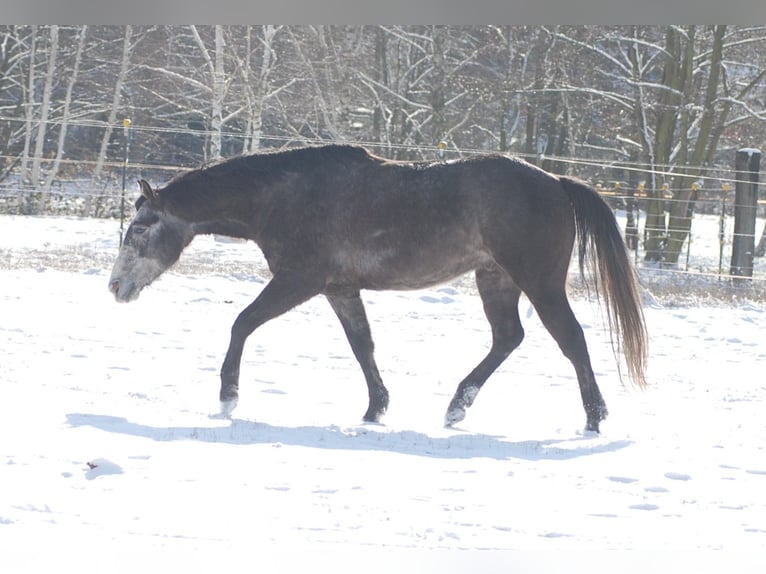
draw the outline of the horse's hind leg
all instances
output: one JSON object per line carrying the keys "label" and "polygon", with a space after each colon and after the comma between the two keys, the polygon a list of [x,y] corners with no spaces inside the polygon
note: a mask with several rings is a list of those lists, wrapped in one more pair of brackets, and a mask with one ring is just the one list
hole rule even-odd
{"label": "horse's hind leg", "polygon": [[360,295],[357,293],[351,296],[326,296],[343,327],[354,354],[362,369],[368,386],[369,402],[368,409],[364,416],[364,420],[370,422],[378,422],[387,409],[389,401],[389,394],[381,379],[374,357],[374,346],[368,321]]}
{"label": "horse's hind leg", "polygon": [[579,384],[582,400],[587,419],[586,430],[599,432],[599,423],[606,418],[608,414],[607,407],[595,380],[584,335],[581,326],[575,317],[562,286],[561,290],[540,294],[527,292],[543,324],[555,339],[563,353],[574,366]]}
{"label": "horse's hind leg", "polygon": [[509,275],[499,266],[494,265],[476,270],[476,284],[483,303],[485,314],[492,328],[492,346],[487,356],[479,364],[460,384],[448,408],[445,418],[445,426],[450,426],[464,419],[467,408],[472,405],[479,391],[488,378],[521,342],[524,336],[518,311],[518,303],[521,291],[514,283]]}

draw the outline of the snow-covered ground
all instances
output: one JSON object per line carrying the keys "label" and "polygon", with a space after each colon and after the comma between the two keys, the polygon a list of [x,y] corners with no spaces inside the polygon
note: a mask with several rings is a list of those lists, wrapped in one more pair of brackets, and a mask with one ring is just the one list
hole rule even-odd
{"label": "snow-covered ground", "polygon": [[643,393],[621,384],[598,304],[581,298],[572,303],[586,333],[596,375],[611,412],[599,436],[582,433],[585,420],[574,373],[524,298],[521,305],[527,339],[486,385],[458,430],[442,428],[443,415],[457,383],[486,353],[490,338],[479,300],[466,280],[426,291],[365,293],[381,372],[392,397],[383,425],[361,425],[367,389],[340,327],[325,300],[317,298],[262,327],[249,340],[242,366],[240,403],[232,421],[210,418],[218,409],[219,370],[233,319],[268,280],[255,246],[198,237],[177,266],[130,304],[116,305],[106,286],[116,249],[119,223],[105,220],[0,216],[0,569],[4,572],[150,572],[166,570],[164,559],[173,556],[173,572],[236,568],[247,571],[410,572],[615,572],[764,572],[766,561],[766,306],[739,296],[733,302],[668,304],[647,293],[651,388]]}

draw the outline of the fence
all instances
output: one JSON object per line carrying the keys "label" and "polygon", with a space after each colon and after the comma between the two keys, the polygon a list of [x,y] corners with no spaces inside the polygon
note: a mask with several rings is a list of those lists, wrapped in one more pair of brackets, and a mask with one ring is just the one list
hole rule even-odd
{"label": "fence", "polygon": [[[766,200],[743,203],[738,202],[729,182],[724,180],[717,189],[707,190],[706,197],[696,199],[692,211],[678,219],[686,220],[689,233],[683,244],[679,260],[676,265],[663,265],[661,261],[658,266],[673,267],[686,272],[694,271],[695,262],[701,272],[723,275],[751,275],[747,272],[732,272],[730,266],[742,268],[742,264],[730,263],[730,257],[737,261],[742,260],[744,255],[751,255],[748,265],[751,271],[766,273],[766,262],[754,262],[753,258],[763,258],[766,250]],[[687,205],[688,201],[674,199],[668,186],[664,185],[660,190],[661,194],[650,192],[641,184],[629,191],[623,183],[615,182],[610,185],[595,184],[597,189],[612,205],[619,217],[624,220],[622,224],[626,244],[634,256],[634,264],[642,266],[641,247],[646,237],[647,204],[660,195],[665,218],[675,204]],[[750,241],[754,247],[743,247],[739,254],[735,253],[737,242]],[[712,256],[711,243],[717,244],[715,261]],[[699,193],[698,186],[693,186],[687,191]],[[741,211],[746,211],[744,215],[736,216]]]}
{"label": "fence", "polygon": [[[721,278],[743,275],[740,263],[730,262],[731,256],[742,257],[735,252],[742,236],[759,244],[760,249],[739,250],[750,255],[749,274],[755,282],[766,282],[766,263],[762,254],[766,247],[766,230],[764,226],[766,202],[758,199],[757,169],[751,165],[740,174],[733,169],[710,171],[686,188],[672,188],[667,182],[654,189],[643,181],[630,185],[625,179],[652,181],[650,175],[659,173],[642,166],[615,166],[597,160],[581,158],[545,158],[569,165],[569,169],[592,181],[602,181],[595,185],[616,210],[637,268]],[[89,175],[96,161],[56,159],[60,174],[48,180],[45,188],[19,182],[13,171],[0,185],[0,213],[15,214],[65,215],[118,218],[126,211],[130,215],[132,201],[137,193],[133,183],[139,177],[162,183],[187,166],[130,161],[130,144],[135,132],[127,120],[117,132],[122,136],[113,143],[110,161],[102,161],[103,175],[97,182]],[[417,148],[425,156],[431,155],[435,160],[486,152],[479,150],[445,150],[440,146]],[[675,226],[688,232],[676,247],[677,260],[669,262],[663,259],[663,251],[671,247],[673,238],[669,236],[671,216]],[[648,261],[646,245],[651,234],[659,243],[658,256]],[[749,209],[747,230],[737,228],[736,220],[744,221],[734,215],[743,209]],[[747,207],[742,204],[742,195],[736,189],[744,183],[751,185]],[[53,160],[42,160],[42,173],[53,164]],[[650,207],[655,204],[654,224],[649,222]],[[674,174],[667,170],[659,174],[671,181]],[[293,141],[274,141],[273,145],[290,146]],[[296,143],[313,144],[326,142],[304,140]],[[655,229],[659,220],[663,230]],[[625,178],[626,169],[630,171],[630,178]],[[619,176],[607,181],[609,175]]]}

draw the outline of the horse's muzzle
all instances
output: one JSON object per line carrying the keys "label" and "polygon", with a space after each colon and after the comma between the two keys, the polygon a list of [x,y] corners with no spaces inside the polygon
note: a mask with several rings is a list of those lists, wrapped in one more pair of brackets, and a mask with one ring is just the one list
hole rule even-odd
{"label": "horse's muzzle", "polygon": [[110,291],[118,302],[128,302],[137,298],[138,294],[135,284],[131,282],[123,283],[116,279],[110,281],[109,286]]}

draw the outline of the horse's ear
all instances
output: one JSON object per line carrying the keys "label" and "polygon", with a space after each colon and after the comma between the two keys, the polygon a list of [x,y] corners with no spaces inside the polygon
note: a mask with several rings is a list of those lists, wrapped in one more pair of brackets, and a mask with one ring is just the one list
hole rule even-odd
{"label": "horse's ear", "polygon": [[138,181],[142,194],[146,199],[151,200],[156,198],[156,192],[152,190],[151,186],[147,181],[143,179],[139,179]]}

